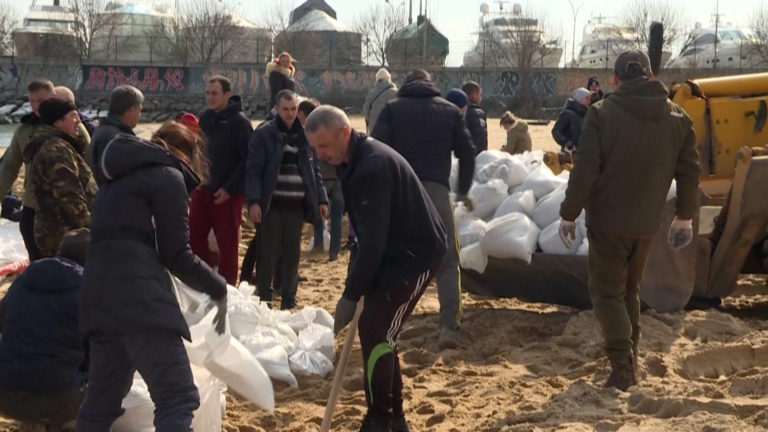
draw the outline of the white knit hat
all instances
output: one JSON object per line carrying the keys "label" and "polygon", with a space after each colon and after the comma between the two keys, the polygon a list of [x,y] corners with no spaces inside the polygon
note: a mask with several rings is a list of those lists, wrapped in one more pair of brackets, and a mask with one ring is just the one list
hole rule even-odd
{"label": "white knit hat", "polygon": [[581,87],[574,90],[571,97],[574,101],[578,101],[582,99],[587,96],[591,95],[591,91],[585,88]]}
{"label": "white knit hat", "polygon": [[375,76],[376,80],[376,81],[383,80],[388,81],[386,82],[391,82],[391,74],[386,70],[388,69],[381,67],[377,72]]}

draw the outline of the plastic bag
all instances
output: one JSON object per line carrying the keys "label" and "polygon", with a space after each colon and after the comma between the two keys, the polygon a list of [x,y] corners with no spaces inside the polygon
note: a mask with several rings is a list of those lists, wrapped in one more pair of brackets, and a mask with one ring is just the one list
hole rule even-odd
{"label": "plastic bag", "polygon": [[460,248],[473,243],[479,242],[485,234],[486,228],[486,223],[480,219],[476,217],[471,213],[466,211],[462,205],[457,205],[454,211],[454,218],[458,240]]}
{"label": "plastic bag", "polygon": [[476,155],[475,162],[475,172],[482,170],[485,166],[498,160],[508,155],[506,152],[502,152],[497,150],[485,150]]}
{"label": "plastic bag", "polygon": [[289,357],[289,361],[291,369],[295,374],[302,375],[318,375],[325,378],[333,369],[333,363],[319,351],[313,350],[308,350],[300,349],[295,352]]}
{"label": "plastic bag", "polygon": [[[22,236],[21,236],[18,223],[3,219],[0,219],[0,266],[9,264],[23,260],[28,258],[28,254],[25,247]],[[0,194],[0,199],[3,197]]]}
{"label": "plastic bag", "polygon": [[480,243],[474,243],[461,248],[460,253],[460,264],[462,268],[470,269],[482,274],[487,266],[488,261],[488,257],[483,251]]}
{"label": "plastic bag", "polygon": [[537,203],[533,213],[533,219],[539,228],[544,229],[560,219],[560,210],[562,203],[565,199],[566,185],[564,185],[559,187],[552,192],[541,199]]}
{"label": "plastic bag", "polygon": [[567,248],[560,238],[559,231],[561,223],[559,219],[541,231],[538,242],[542,252],[549,254],[568,255],[572,255],[576,254],[584,239],[579,230],[576,230],[575,238],[571,248]]}
{"label": "plastic bag", "polygon": [[304,307],[302,310],[294,314],[289,318],[288,323],[295,332],[299,332],[311,324],[316,323],[332,329],[334,324],[333,317],[324,309],[316,307]]}
{"label": "plastic bag", "polygon": [[531,172],[522,184],[522,190],[532,190],[536,198],[540,199],[549,194],[560,186],[566,184],[568,181],[554,175],[552,171],[544,164],[542,163]]}
{"label": "plastic bag", "polygon": [[589,254],[589,243],[588,238],[585,237],[577,252],[577,255],[586,256]]}
{"label": "plastic bag", "polygon": [[287,352],[283,347],[278,345],[265,349],[258,349],[256,345],[250,345],[244,341],[243,344],[251,352],[267,373],[270,378],[285,382],[292,388],[298,388],[298,381],[291,371]]}
{"label": "plastic bag", "polygon": [[299,333],[298,339],[296,345],[298,349],[317,350],[330,360],[335,361],[334,340],[334,336],[332,328],[317,324],[311,324]]}
{"label": "plastic bag", "polygon": [[204,366],[214,375],[226,383],[233,390],[241,396],[252,402],[259,407],[270,411],[274,410],[274,393],[271,381],[263,368],[250,352],[236,339],[226,332],[222,335],[217,334],[212,327],[205,336],[206,344],[211,351],[204,361]]}
{"label": "plastic bag", "polygon": [[528,175],[527,169],[521,161],[506,154],[505,155],[479,169],[476,169],[475,178],[479,183],[486,183],[493,179],[498,179],[503,181],[507,184],[508,188],[513,188],[521,184]]}
{"label": "plastic bag", "polygon": [[451,168],[449,176],[449,182],[450,192],[454,192],[458,191],[458,180],[459,172],[458,163],[458,159],[451,155]]}
{"label": "plastic bag", "polygon": [[502,259],[520,259],[530,264],[532,254],[535,250],[540,230],[530,218],[520,213],[510,213],[500,218],[492,220],[487,226],[487,231],[481,243],[483,251],[489,256]]}
{"label": "plastic bag", "polygon": [[507,192],[508,188],[506,184],[502,180],[494,179],[485,184],[479,184],[471,188],[468,194],[473,203],[474,207],[473,214],[477,217],[482,219],[491,218],[498,207],[508,196]]}
{"label": "plastic bag", "polygon": [[533,215],[533,212],[536,205],[536,200],[532,190],[526,190],[528,191],[516,192],[514,193],[505,200],[497,209],[493,217],[498,218],[510,213],[516,212],[525,214],[529,217]]}

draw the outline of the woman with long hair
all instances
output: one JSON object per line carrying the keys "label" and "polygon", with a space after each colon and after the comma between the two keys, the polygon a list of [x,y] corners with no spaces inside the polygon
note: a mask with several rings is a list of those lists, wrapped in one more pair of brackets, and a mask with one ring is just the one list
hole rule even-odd
{"label": "woman with long hair", "polygon": [[169,271],[192,288],[210,295],[217,305],[216,330],[223,333],[226,310],[226,284],[223,278],[192,253],[189,246],[188,207],[189,195],[207,173],[207,166],[200,138],[184,125],[173,121],[161,127],[148,142],[130,135],[119,135],[108,143],[95,164],[107,181],[102,185],[96,198],[91,222],[92,240],[85,268],[80,322],[90,341],[89,387],[78,417],[77,431],[109,431],[114,421],[122,414],[121,401],[131,388],[134,372],[138,371],[146,382],[155,407],[154,425],[158,432],[190,430],[194,410],[199,406],[199,397],[182,339],[190,340],[190,333],[173,292]]}

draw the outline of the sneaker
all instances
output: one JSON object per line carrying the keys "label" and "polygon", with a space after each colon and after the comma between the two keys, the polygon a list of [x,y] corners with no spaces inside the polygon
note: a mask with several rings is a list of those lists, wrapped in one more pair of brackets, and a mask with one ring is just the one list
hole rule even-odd
{"label": "sneaker", "polygon": [[293,302],[287,303],[282,303],[281,301],[281,310],[289,310],[298,308],[298,306],[296,302],[294,300]]}
{"label": "sneaker", "polygon": [[622,391],[626,391],[630,387],[637,384],[635,376],[632,355],[623,360],[619,361],[611,359],[611,363],[612,371],[604,386],[606,388],[614,387]]}
{"label": "sneaker", "polygon": [[338,253],[333,252],[335,253],[329,253],[329,262],[333,262],[337,260],[338,258]]}
{"label": "sneaker", "polygon": [[404,416],[396,416],[391,423],[391,432],[410,432],[408,424]]}
{"label": "sneaker", "polygon": [[468,347],[471,343],[468,337],[464,333],[457,329],[456,330],[448,328],[441,328],[439,333],[438,344],[438,349],[463,349]]}
{"label": "sneaker", "polygon": [[385,420],[378,420],[369,414],[366,414],[360,429],[360,432],[390,432],[390,422]]}

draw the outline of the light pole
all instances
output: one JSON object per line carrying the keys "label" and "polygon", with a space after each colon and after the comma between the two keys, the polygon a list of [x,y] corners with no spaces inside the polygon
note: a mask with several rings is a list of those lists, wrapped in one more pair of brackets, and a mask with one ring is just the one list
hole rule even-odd
{"label": "light pole", "polygon": [[583,5],[583,3],[576,5],[574,4],[573,0],[568,0],[572,10],[573,17],[572,40],[572,66],[575,61],[575,44],[576,22],[578,13],[580,9]]}

